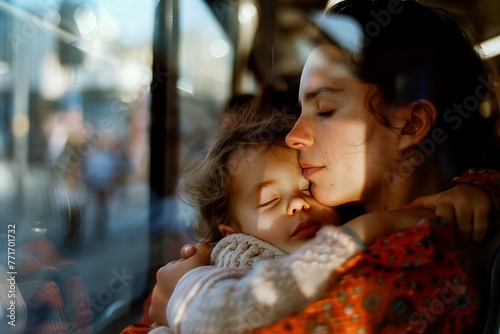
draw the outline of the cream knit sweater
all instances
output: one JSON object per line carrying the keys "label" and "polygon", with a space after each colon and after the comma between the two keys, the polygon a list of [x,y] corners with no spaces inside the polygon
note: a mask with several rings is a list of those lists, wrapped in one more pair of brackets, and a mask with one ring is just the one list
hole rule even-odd
{"label": "cream knit sweater", "polygon": [[281,250],[263,241],[247,235],[239,234],[232,234],[220,241],[212,251],[212,266],[199,267],[189,272],[178,282],[167,308],[167,317],[171,328],[159,327],[149,333],[216,334],[239,334],[272,324],[290,313],[298,312],[311,302],[317,299],[325,287],[331,274],[348,259],[362,251],[360,244],[340,228],[330,226],[322,229],[313,240],[288,256]]}

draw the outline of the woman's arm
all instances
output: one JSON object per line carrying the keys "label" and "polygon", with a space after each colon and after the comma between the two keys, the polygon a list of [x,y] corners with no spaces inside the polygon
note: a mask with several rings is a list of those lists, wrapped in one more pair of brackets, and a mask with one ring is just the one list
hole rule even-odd
{"label": "woman's arm", "polygon": [[362,215],[353,219],[342,226],[352,230],[366,245],[370,245],[377,239],[397,231],[409,228],[413,226],[418,222],[429,217],[435,216],[434,211],[427,209],[404,209],[400,210],[396,210],[379,212],[374,212]]}

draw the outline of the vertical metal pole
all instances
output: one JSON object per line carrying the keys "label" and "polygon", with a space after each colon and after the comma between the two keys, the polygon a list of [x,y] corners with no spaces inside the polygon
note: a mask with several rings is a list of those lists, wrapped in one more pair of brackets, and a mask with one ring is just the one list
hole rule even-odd
{"label": "vertical metal pole", "polygon": [[150,183],[151,191],[160,198],[174,195],[178,171],[179,133],[179,121],[178,100],[176,84],[178,77],[178,37],[179,33],[178,18],[178,0],[163,0],[158,3],[154,47],[151,89],[151,119],[150,140],[151,154]]}
{"label": "vertical metal pole", "polygon": [[276,15],[277,5],[276,0],[260,0],[259,4],[261,8],[261,16],[259,22],[259,27],[257,32],[260,36],[263,46],[258,55],[258,58],[261,63],[262,87],[273,87],[275,79],[275,55],[274,53],[276,21]]}
{"label": "vertical metal pole", "polygon": [[178,50],[179,28],[178,14],[179,10],[178,0],[160,0],[156,8],[155,29],[153,48],[152,80],[150,88],[151,94],[150,160],[150,219],[149,223],[150,231],[150,283],[154,282],[156,271],[163,263],[166,256],[168,238],[162,217],[172,217],[172,223],[175,223],[176,211],[176,206],[171,204],[168,208],[169,212],[165,216],[165,199],[169,198],[174,199],[178,175],[179,143],[179,116],[177,87],[178,71]]}

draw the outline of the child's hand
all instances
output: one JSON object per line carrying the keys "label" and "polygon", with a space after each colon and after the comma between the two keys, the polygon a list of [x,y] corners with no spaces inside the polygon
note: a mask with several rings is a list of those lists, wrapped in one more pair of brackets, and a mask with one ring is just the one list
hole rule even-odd
{"label": "child's hand", "polygon": [[481,188],[472,184],[464,183],[437,194],[420,197],[402,208],[415,208],[422,207],[435,210],[435,214],[444,218],[449,222],[453,222],[457,229],[460,244],[466,244],[472,241],[479,242],[485,237],[488,225],[488,219],[491,208],[491,199],[488,193]]}
{"label": "child's hand", "polygon": [[210,261],[210,255],[213,245],[205,243],[198,243],[196,246],[190,245],[192,248],[184,246],[181,252],[181,259],[170,262],[158,270],[156,277],[157,281],[152,293],[152,300],[149,312],[150,320],[164,326],[168,325],[166,314],[167,305],[178,282],[187,272],[198,267],[208,265]]}

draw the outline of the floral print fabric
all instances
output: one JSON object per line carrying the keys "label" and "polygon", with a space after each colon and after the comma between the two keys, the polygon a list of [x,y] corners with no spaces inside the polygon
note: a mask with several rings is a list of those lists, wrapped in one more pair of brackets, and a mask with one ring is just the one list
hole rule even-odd
{"label": "floral print fabric", "polygon": [[321,299],[309,305],[297,315],[290,315],[276,324],[253,333],[393,333],[459,333],[469,331],[477,318],[479,309],[479,301],[477,289],[464,270],[460,262],[446,224],[440,218],[432,218],[422,222],[408,230],[400,231],[379,239],[364,252],[347,262],[333,277],[329,286]]}

